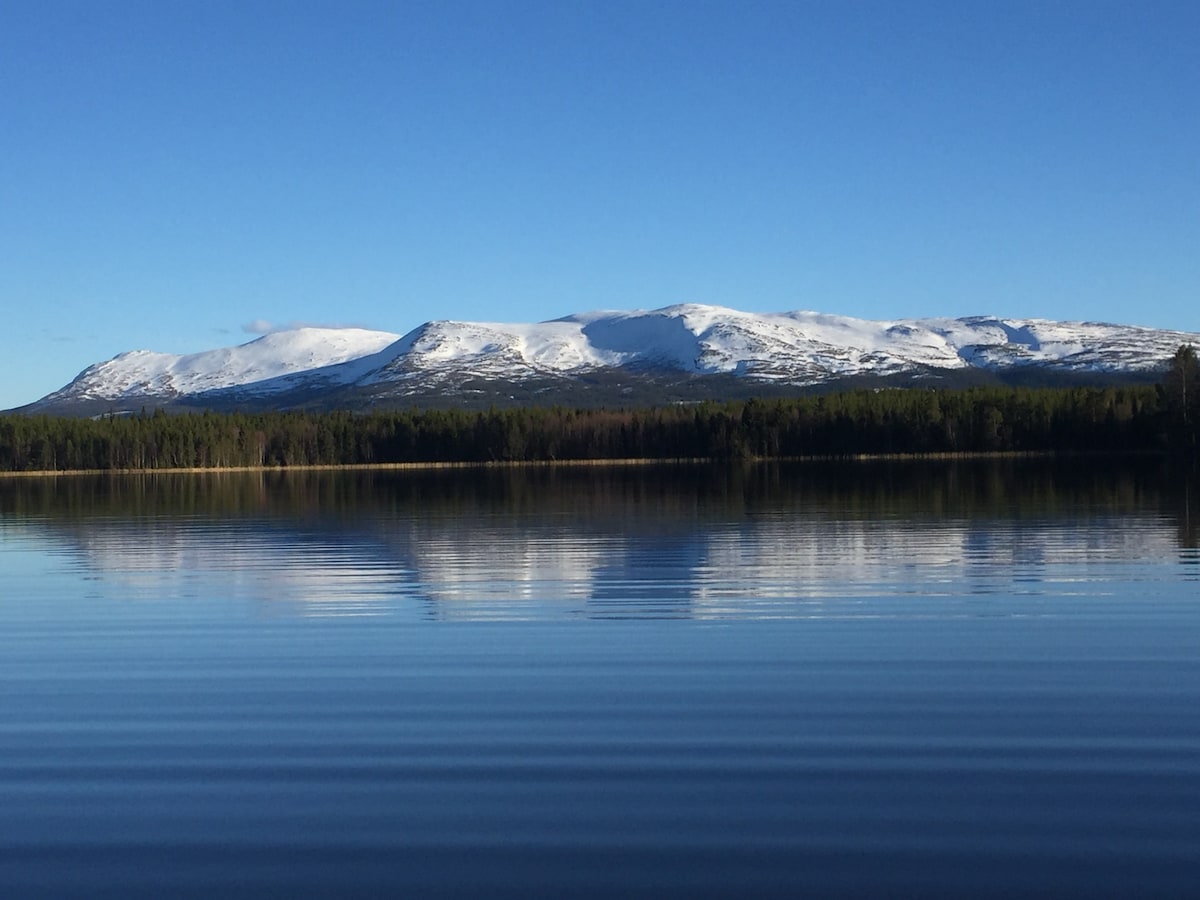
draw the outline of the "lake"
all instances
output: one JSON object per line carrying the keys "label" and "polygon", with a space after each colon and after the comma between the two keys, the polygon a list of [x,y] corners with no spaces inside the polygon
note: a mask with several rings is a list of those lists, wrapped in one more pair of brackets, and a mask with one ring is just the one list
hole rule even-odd
{"label": "lake", "polygon": [[5,897],[1128,897],[1188,897],[1200,880],[1200,565],[1194,485],[1151,462],[1098,464],[1075,460],[248,474],[0,479],[0,893]]}

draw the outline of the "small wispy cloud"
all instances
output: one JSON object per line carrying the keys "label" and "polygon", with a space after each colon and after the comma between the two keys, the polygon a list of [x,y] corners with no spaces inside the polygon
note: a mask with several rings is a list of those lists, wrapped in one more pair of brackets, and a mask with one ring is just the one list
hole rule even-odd
{"label": "small wispy cloud", "polygon": [[243,332],[250,334],[264,335],[277,330],[268,320],[262,319],[256,319],[243,325],[242,328]]}
{"label": "small wispy cloud", "polygon": [[243,332],[256,335],[263,335],[302,328],[367,328],[369,327],[358,323],[334,322],[296,321],[284,323],[274,323],[264,319],[255,319],[241,326]]}

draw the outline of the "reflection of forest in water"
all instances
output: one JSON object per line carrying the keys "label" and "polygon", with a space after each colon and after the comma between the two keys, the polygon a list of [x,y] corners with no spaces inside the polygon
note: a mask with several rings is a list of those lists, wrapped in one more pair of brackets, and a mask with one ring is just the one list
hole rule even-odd
{"label": "reflection of forest in water", "polygon": [[850,520],[901,521],[1053,519],[1066,514],[1082,526],[1090,516],[1159,515],[1174,522],[1181,547],[1197,547],[1197,483],[1194,473],[1174,471],[1160,460],[1055,460],[997,459],[949,461],[868,461],[837,463],[773,463],[734,465],[671,465],[267,472],[170,475],[112,475],[0,479],[0,515],[9,520],[166,517],[261,518],[271,520],[320,522],[324,528],[353,527],[367,518],[402,516],[453,517],[462,521],[539,518],[582,523],[628,519],[655,528],[688,528],[688,523],[739,520],[758,516],[821,515]]}

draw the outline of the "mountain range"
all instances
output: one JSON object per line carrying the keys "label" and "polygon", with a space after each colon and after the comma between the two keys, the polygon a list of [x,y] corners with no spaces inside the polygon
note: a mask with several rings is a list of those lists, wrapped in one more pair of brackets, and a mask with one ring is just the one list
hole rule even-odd
{"label": "mountain range", "polygon": [[763,395],[856,386],[961,386],[990,383],[1057,384],[1108,383],[1155,380],[1180,344],[1200,345],[1200,334],[1124,325],[978,316],[877,321],[814,312],[750,313],[722,307],[686,304],[647,311],[598,311],[532,324],[432,321],[403,334],[354,328],[303,327],[272,333],[241,345],[181,356],[136,349],[87,367],[66,386],[19,410],[65,415],[92,415],[154,409],[364,409],[387,406],[481,407],[513,404],[628,405]]}

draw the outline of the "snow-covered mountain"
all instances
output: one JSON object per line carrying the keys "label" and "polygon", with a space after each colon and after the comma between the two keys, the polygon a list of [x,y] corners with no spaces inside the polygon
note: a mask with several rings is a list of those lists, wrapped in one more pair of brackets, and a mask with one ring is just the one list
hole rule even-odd
{"label": "snow-covered mountain", "polygon": [[166,399],[255,384],[266,391],[286,389],[288,376],[298,373],[308,373],[373,354],[397,341],[400,335],[354,328],[321,328],[304,327],[266,335],[243,345],[186,355],[174,355],[143,350],[122,353],[110,360],[89,366],[68,385],[44,398],[42,402],[64,399],[138,400],[144,398]]}
{"label": "snow-covered mountain", "polygon": [[415,402],[453,404],[469,399],[570,402],[571,392],[601,383],[619,396],[651,384],[663,400],[677,399],[681,384],[689,385],[688,396],[723,393],[736,381],[745,393],[871,379],[874,383],[963,382],[965,376],[1034,376],[1025,380],[1152,377],[1182,343],[1200,344],[1200,334],[1107,324],[979,317],[875,321],[811,312],[749,313],[721,307],[685,304],[649,311],[599,311],[533,324],[434,321],[403,335],[359,329],[302,328],[270,334],[240,346],[181,356],[136,350],[88,367],[74,381],[26,409],[83,414],[148,406],[364,406]]}

